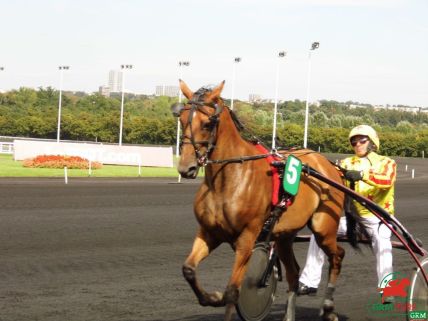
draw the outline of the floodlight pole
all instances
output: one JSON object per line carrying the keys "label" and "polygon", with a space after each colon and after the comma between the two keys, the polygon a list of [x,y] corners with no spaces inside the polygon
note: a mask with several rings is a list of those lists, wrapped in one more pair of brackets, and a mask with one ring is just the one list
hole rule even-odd
{"label": "floodlight pole", "polygon": [[60,132],[61,118],[62,98],[62,94],[63,78],[63,74],[64,70],[69,70],[70,67],[68,66],[58,66],[58,68],[60,72],[60,76],[59,93],[58,113],[57,133],[57,143],[61,142],[60,141]]}
{"label": "floodlight pole", "polygon": [[276,142],[275,144],[276,136],[277,116],[277,106],[278,100],[279,80],[279,74],[280,60],[281,58],[285,58],[286,54],[286,52],[285,51],[281,51],[280,53],[279,51],[276,69],[276,75],[275,90],[274,111],[273,123],[272,144],[272,149],[273,151],[276,147]]}
{"label": "floodlight pole", "polygon": [[2,66],[0,66],[0,71],[4,71],[4,67]]}
{"label": "floodlight pole", "polygon": [[123,70],[122,75],[121,102],[120,124],[119,142],[119,146],[123,145],[122,144],[123,123],[124,105],[124,89],[125,71],[127,69],[132,69],[133,67],[133,65],[121,65],[121,69]]}
{"label": "floodlight pole", "polygon": [[303,148],[307,148],[308,133],[308,129],[309,109],[309,102],[310,86],[311,66],[311,52],[319,48],[319,42],[313,42],[310,51],[309,49],[308,64],[308,80],[306,98],[305,118],[304,131],[304,137]]}
{"label": "floodlight pole", "polygon": [[236,73],[236,67],[238,63],[242,60],[240,57],[235,57],[234,60],[233,69],[232,86],[231,103],[231,107],[230,105],[231,110],[233,110],[234,102],[234,93],[235,89]]}
{"label": "floodlight pole", "polygon": [[[176,157],[178,158],[180,154],[180,119],[181,118],[177,117],[177,126],[176,145]],[[182,80],[182,68],[187,67],[190,65],[190,61],[179,61],[178,66],[179,64],[179,79]],[[179,103],[181,103],[182,99],[182,92],[180,88],[179,89]],[[177,182],[180,183],[181,183],[181,173],[180,175],[179,173]]]}
{"label": "floodlight pole", "polygon": [[[179,152],[180,127],[180,121],[178,117],[177,122],[177,126],[176,145],[176,155],[178,158],[180,150]],[[187,67],[191,64],[190,63],[189,61],[179,61],[179,78],[181,81],[182,77],[182,67]],[[179,103],[181,103],[182,99],[182,93],[180,87],[179,89]]]}

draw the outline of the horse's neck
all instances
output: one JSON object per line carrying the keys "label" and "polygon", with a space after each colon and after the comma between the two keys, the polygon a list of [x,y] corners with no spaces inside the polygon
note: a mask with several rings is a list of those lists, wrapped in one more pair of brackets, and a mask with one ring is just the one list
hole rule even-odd
{"label": "horse's neck", "polygon": [[[228,110],[221,114],[217,130],[215,147],[209,158],[215,160],[224,160],[233,159],[251,154],[250,144],[243,139],[235,125]],[[229,184],[228,181],[232,182],[236,180],[236,173],[234,172],[235,166],[228,166],[224,163],[219,163],[221,164],[207,166],[205,173],[205,182],[212,191],[218,191],[224,193],[223,189],[218,190],[213,186],[234,186]]]}
{"label": "horse's neck", "polygon": [[221,115],[219,123],[217,135],[216,146],[215,150],[213,151],[213,155],[218,159],[224,159],[233,157],[233,158],[246,155],[242,153],[250,153],[253,149],[241,136],[232,119],[230,112],[227,109],[227,112]]}

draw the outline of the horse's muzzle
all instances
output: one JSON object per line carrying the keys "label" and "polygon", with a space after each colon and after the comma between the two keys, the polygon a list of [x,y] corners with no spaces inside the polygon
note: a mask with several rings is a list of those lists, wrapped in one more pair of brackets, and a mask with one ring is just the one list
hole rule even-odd
{"label": "horse's muzzle", "polygon": [[178,167],[178,171],[183,178],[190,179],[195,179],[197,176],[199,169],[199,168],[195,163],[194,165],[186,166],[179,165]]}

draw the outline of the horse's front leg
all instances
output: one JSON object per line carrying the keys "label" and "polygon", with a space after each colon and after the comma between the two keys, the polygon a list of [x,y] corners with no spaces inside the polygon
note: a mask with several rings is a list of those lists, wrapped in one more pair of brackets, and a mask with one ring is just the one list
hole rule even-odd
{"label": "horse's front leg", "polygon": [[233,315],[235,311],[235,305],[237,304],[239,296],[239,289],[244,278],[248,263],[252,253],[252,250],[258,234],[258,230],[248,228],[242,232],[237,240],[234,245],[235,253],[235,259],[232,272],[231,277],[228,284],[224,294],[224,301],[226,305],[226,311],[224,320],[229,321],[233,319]]}
{"label": "horse's front leg", "polygon": [[214,250],[219,244],[219,242],[213,239],[207,232],[200,228],[194,240],[192,250],[182,267],[183,275],[191,287],[202,306],[224,306],[225,302],[223,298],[223,294],[219,292],[208,293],[201,287],[196,276],[196,269],[200,262],[208,256],[212,250]]}

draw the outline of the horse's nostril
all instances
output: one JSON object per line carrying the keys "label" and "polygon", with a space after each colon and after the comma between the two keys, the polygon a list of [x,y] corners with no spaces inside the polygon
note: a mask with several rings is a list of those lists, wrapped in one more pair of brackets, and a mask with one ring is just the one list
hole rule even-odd
{"label": "horse's nostril", "polygon": [[193,165],[188,167],[186,166],[179,166],[178,169],[179,172],[183,178],[188,178],[192,179],[196,177],[198,172],[198,167],[197,165]]}
{"label": "horse's nostril", "polygon": [[194,177],[197,171],[197,167],[196,166],[193,166],[189,167],[189,168],[187,172],[187,176],[190,177]]}

